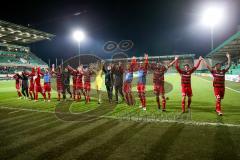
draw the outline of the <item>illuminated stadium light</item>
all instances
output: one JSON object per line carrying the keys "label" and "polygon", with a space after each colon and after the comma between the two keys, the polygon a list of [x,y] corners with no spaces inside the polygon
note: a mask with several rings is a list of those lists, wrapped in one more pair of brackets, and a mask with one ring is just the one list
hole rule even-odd
{"label": "illuminated stadium light", "polygon": [[73,35],[74,41],[75,39],[78,43],[78,50],[79,54],[78,52],[79,56],[79,66],[80,64],[80,58],[81,46],[81,42],[85,39],[85,35],[83,31],[79,30],[77,30],[73,32]]}
{"label": "illuminated stadium light", "polygon": [[74,31],[73,33],[73,37],[76,41],[80,42],[84,40],[85,36],[84,32],[79,30],[78,31]]}
{"label": "illuminated stadium light", "polygon": [[215,49],[214,48],[213,32],[216,25],[218,25],[223,21],[224,17],[224,9],[218,6],[219,7],[215,6],[211,6],[213,7],[209,7],[204,10],[202,14],[202,24],[208,27],[210,27],[211,33],[211,50]]}
{"label": "illuminated stadium light", "polygon": [[224,15],[224,11],[223,8],[217,7],[211,7],[207,8],[207,9],[203,11],[202,17],[202,21],[203,25],[210,26],[210,27],[214,27],[216,25],[220,24],[223,20]]}

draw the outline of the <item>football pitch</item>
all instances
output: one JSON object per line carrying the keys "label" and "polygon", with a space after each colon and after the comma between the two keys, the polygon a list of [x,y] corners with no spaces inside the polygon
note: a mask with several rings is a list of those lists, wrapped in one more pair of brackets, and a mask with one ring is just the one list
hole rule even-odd
{"label": "football pitch", "polygon": [[41,98],[39,102],[30,101],[22,99],[18,101],[15,89],[14,81],[0,81],[0,159],[6,160],[9,159],[57,159],[61,160],[72,159],[163,159],[240,159],[240,105],[239,101],[240,95],[240,83],[226,81],[226,93],[222,105],[224,115],[220,117],[215,114],[215,101],[211,79],[206,77],[192,76],[192,83],[193,94],[192,103],[192,109],[187,113],[181,114],[180,75],[171,74],[166,76],[167,86],[167,112],[163,112],[157,108],[151,85],[147,85],[147,112],[139,109],[139,101],[135,92],[136,105],[132,107],[128,106],[124,103],[116,104],[108,104],[105,91],[103,94],[103,103],[99,105],[97,104],[95,91],[92,91],[92,98],[90,104],[85,104],[84,101],[78,102],[74,102],[70,100],[57,102],[56,98],[56,94],[53,90],[53,98],[51,102],[43,102]]}

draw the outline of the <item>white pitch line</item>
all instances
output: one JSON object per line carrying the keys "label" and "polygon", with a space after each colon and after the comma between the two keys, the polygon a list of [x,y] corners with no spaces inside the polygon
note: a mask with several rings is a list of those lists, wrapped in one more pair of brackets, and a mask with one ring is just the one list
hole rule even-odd
{"label": "white pitch line", "polygon": [[[190,125],[205,126],[219,126],[236,127],[240,127],[240,124],[221,123],[207,122],[188,121],[184,121],[168,120],[161,120],[149,119],[146,121],[141,121],[144,122],[153,122],[174,123]],[[54,114],[55,112],[48,111],[44,111],[29,109],[18,108],[14,108],[2,106],[0,106],[0,109],[3,109],[16,110],[16,109],[21,111],[38,112]],[[112,116],[106,116],[102,115],[104,116],[100,116],[98,117],[103,118],[120,119]],[[132,118],[131,120],[133,121],[140,122],[137,118]]]}
{"label": "white pitch line", "polygon": [[7,114],[11,114],[16,113],[21,111],[22,110],[17,110],[15,111],[10,112]]}
{"label": "white pitch line", "polygon": [[[240,91],[227,87],[224,87],[230,90],[235,92],[240,93]],[[198,77],[203,80],[211,83],[212,81],[205,79],[201,77]]]}

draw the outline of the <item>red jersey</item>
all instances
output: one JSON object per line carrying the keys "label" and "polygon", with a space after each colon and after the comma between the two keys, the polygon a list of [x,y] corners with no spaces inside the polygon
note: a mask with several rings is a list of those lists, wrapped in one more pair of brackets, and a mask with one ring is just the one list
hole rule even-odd
{"label": "red jersey", "polygon": [[158,67],[158,66],[155,65],[157,64],[153,64],[152,63],[151,68],[153,71],[153,83],[156,84],[163,84],[164,82],[164,74],[166,73],[167,69],[166,67],[162,65]]}
{"label": "red jersey", "polygon": [[17,75],[19,74],[16,74],[12,77],[15,79],[16,85],[19,85],[21,81],[20,76]]}
{"label": "red jersey", "polygon": [[217,88],[224,88],[225,86],[225,73],[228,71],[224,69],[218,71],[216,70],[212,70],[211,72],[213,76],[214,80],[213,81],[213,86]]}
{"label": "red jersey", "polygon": [[82,71],[78,71],[71,68],[68,68],[68,69],[71,73],[73,76],[73,84],[75,84],[82,85],[83,83],[82,79],[83,77],[83,72]]}
{"label": "red jersey", "polygon": [[83,73],[84,78],[83,76],[84,82],[85,83],[90,83],[91,79],[91,75],[94,73],[90,70],[85,70]]}
{"label": "red jersey", "polygon": [[195,68],[195,66],[192,68],[186,71],[187,70],[181,70],[179,67],[179,63],[177,59],[176,64],[176,70],[180,73],[181,77],[181,83],[183,87],[191,87],[191,74],[197,69],[200,64],[201,61],[199,60],[196,66]]}
{"label": "red jersey", "polygon": [[41,86],[41,76],[42,75],[38,74],[34,76],[34,85],[39,86]]}
{"label": "red jersey", "polygon": [[57,86],[63,86],[63,74],[58,72],[56,73],[54,74],[56,74],[56,78]]}

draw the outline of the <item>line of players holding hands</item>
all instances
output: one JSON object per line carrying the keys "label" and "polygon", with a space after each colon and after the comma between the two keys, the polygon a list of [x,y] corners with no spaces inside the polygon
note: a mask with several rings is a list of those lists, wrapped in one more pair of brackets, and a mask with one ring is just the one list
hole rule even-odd
{"label": "line of players holding hands", "polygon": [[[191,82],[191,75],[199,66],[202,60],[213,76],[213,82],[214,92],[216,99],[216,112],[218,115],[222,115],[221,108],[221,101],[224,97],[225,89],[225,73],[229,70],[231,63],[230,55],[227,53],[226,55],[228,59],[228,64],[225,69],[221,69],[221,64],[219,63],[212,67],[208,65],[204,59],[200,56],[196,65],[191,68],[188,63],[184,65],[184,69],[180,69],[178,57],[174,57],[176,58],[166,66],[163,65],[159,62],[153,62],[149,65],[148,56],[146,53],[144,59],[137,62],[136,57],[132,57],[131,62],[125,66],[120,62],[117,64],[106,64],[102,61],[95,64],[91,64],[85,68],[81,65],[76,69],[75,69],[68,65],[64,70],[60,66],[55,70],[54,64],[51,70],[46,69],[43,73],[40,68],[33,68],[31,72],[22,72],[22,74],[15,74],[14,77],[16,81],[16,87],[19,98],[21,98],[23,93],[24,97],[29,97],[38,102],[38,94],[41,93],[45,101],[51,99],[51,77],[55,75],[58,95],[58,102],[61,98],[66,99],[66,92],[70,93],[70,97],[77,101],[81,100],[81,96],[84,96],[86,103],[90,103],[91,78],[94,74],[96,76],[95,81],[96,89],[98,97],[98,103],[101,104],[101,89],[103,81],[102,75],[105,74],[105,84],[108,95],[109,103],[112,103],[113,91],[113,86],[115,90],[116,103],[118,103],[118,94],[122,95],[122,100],[125,101],[129,105],[134,105],[134,100],[132,94],[132,87],[133,73],[137,72],[138,81],[137,86],[138,95],[141,103],[140,108],[146,111],[146,104],[145,89],[147,73],[150,69],[153,71],[153,86],[158,108],[161,109],[160,96],[162,100],[162,111],[166,111],[166,102],[164,84],[164,75],[171,66],[175,65],[177,72],[181,75],[182,97],[182,112],[185,113],[186,98],[187,96],[187,108],[190,110],[192,93]],[[70,78],[72,76],[73,86],[72,93],[70,89]],[[41,85],[41,80],[42,76],[44,81],[44,86]],[[30,85],[28,85],[28,78],[30,81]],[[20,86],[22,87],[22,91],[20,93]],[[47,93],[49,97],[45,97]]]}

